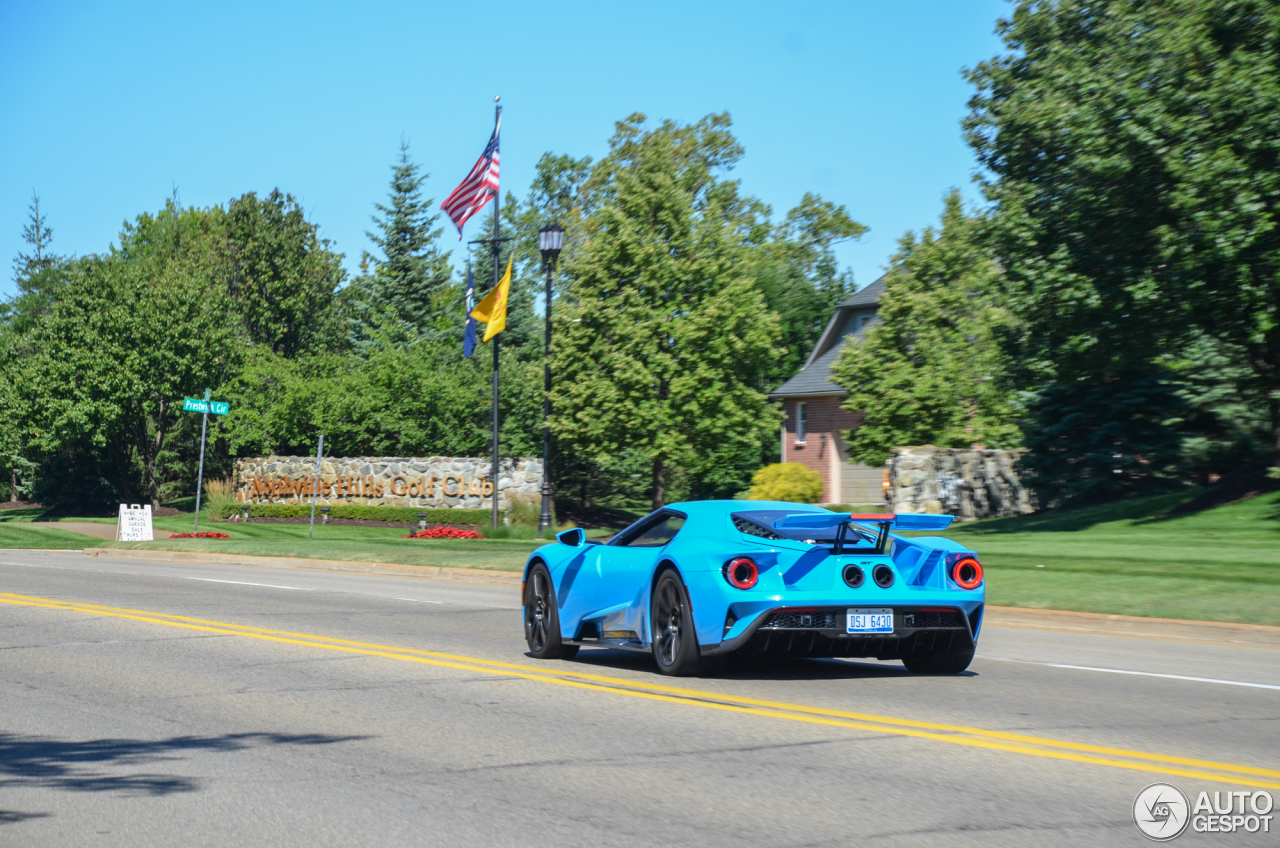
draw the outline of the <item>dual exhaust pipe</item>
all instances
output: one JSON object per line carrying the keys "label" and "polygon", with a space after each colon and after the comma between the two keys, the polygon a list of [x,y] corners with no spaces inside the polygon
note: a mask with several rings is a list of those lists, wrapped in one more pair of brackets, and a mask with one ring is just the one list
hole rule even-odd
{"label": "dual exhaust pipe", "polygon": [[[864,570],[856,564],[847,564],[842,570],[842,578],[848,586],[855,589],[861,587],[865,581],[866,576]],[[890,567],[882,563],[875,566],[872,570],[872,579],[880,588],[890,588],[895,581],[895,573]]]}

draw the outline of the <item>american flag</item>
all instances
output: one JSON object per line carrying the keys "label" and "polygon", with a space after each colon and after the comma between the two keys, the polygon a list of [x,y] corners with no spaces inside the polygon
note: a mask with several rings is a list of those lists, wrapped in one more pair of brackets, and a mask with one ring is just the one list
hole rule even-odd
{"label": "american flag", "polygon": [[463,226],[469,218],[476,214],[490,199],[496,196],[499,190],[499,138],[500,116],[491,137],[484,151],[467,176],[442,203],[442,208],[458,229],[461,240]]}

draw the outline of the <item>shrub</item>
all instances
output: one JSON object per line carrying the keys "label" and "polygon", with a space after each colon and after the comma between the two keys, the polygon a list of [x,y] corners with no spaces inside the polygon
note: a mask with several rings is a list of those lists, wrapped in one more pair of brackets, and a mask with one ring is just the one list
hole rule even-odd
{"label": "shrub", "polygon": [[[506,512],[506,520],[510,526],[527,526],[537,528],[541,514],[541,496],[510,495],[510,507]],[[554,507],[552,517],[554,525]]]}
{"label": "shrub", "polygon": [[169,539],[227,539],[231,537],[228,534],[214,531],[202,531],[198,532],[170,534]]}
{"label": "shrub", "polygon": [[210,514],[217,516],[238,505],[238,501],[234,481],[228,477],[223,479],[211,479],[204,481],[204,499],[201,507],[208,510]]}
{"label": "shrub", "polygon": [[754,473],[748,499],[815,503],[823,499],[823,487],[821,475],[797,463],[776,463],[763,467]]}

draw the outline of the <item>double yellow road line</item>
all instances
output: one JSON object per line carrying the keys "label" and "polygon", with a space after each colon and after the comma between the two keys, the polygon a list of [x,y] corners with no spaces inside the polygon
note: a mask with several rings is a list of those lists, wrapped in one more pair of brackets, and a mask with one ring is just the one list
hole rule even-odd
{"label": "double yellow road line", "polygon": [[927,722],[743,697],[720,692],[705,691],[567,670],[561,664],[536,667],[452,654],[290,632],[161,613],[0,593],[0,603],[102,616],[183,629],[415,663],[470,672],[490,674],[650,700],[810,724],[890,734],[972,747],[1145,772],[1208,780],[1269,789],[1280,789],[1280,771],[1232,764],[1078,743],[973,727]]}

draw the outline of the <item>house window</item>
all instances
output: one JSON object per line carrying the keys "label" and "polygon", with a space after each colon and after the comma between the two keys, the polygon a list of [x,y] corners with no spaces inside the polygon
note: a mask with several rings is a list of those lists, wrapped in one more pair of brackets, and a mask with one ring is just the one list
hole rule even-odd
{"label": "house window", "polygon": [[872,321],[874,316],[870,315],[863,315],[860,320],[860,327],[864,328],[868,326]]}
{"label": "house window", "polygon": [[806,440],[807,419],[806,402],[797,402],[795,419],[796,427],[796,440],[797,444],[804,444]]}

